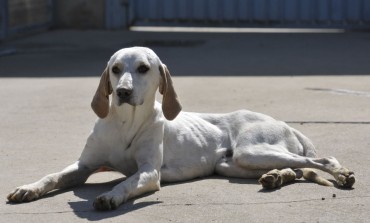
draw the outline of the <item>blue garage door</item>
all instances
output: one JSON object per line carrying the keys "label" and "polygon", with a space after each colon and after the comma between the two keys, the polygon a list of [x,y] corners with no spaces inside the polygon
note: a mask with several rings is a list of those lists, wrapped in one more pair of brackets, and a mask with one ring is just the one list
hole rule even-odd
{"label": "blue garage door", "polygon": [[267,27],[327,28],[369,29],[370,25],[370,0],[130,0],[130,11],[131,25],[145,25],[188,26],[204,26]]}

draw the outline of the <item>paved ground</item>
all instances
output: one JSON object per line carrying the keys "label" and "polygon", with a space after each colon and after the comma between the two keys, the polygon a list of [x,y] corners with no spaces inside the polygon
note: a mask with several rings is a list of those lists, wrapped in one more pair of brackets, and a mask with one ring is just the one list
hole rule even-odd
{"label": "paved ground", "polygon": [[[15,54],[0,57],[0,132],[0,178],[3,201],[0,205],[0,222],[76,222],[105,220],[109,222],[337,222],[369,222],[370,196],[368,169],[370,140],[370,33],[318,34],[163,34],[93,31],[54,31],[4,43],[0,47],[4,49],[17,49]],[[38,201],[22,204],[7,204],[5,198],[8,192],[17,186],[32,182],[49,173],[58,171],[78,158],[96,117],[90,109],[90,101],[98,82],[97,76],[101,73],[110,55],[117,49],[131,44],[152,46],[174,74],[174,82],[183,104],[184,110],[204,112],[226,112],[244,108],[268,114],[288,122],[311,138],[317,146],[320,156],[334,155],[356,173],[357,181],[353,190],[324,187],[301,181],[273,191],[262,191],[256,180],[228,179],[213,177],[178,184],[164,185],[161,191],[130,201],[113,212],[95,212],[91,205],[96,196],[108,190],[122,178],[120,174],[104,173],[93,175],[85,186],[61,192],[55,192]]]}

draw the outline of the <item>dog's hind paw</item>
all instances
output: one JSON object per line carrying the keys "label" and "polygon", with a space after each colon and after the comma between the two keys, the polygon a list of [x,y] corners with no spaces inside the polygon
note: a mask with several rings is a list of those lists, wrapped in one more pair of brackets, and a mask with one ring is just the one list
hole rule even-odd
{"label": "dog's hind paw", "polygon": [[281,170],[276,169],[272,170],[265,174],[263,174],[259,181],[263,187],[264,188],[268,189],[272,189],[277,188],[281,186],[285,183],[287,183],[296,179],[297,175],[296,174],[292,169],[288,168]]}
{"label": "dog's hind paw", "polygon": [[339,186],[343,188],[352,188],[355,182],[355,176],[353,171],[349,171],[349,170],[345,168],[341,168],[337,170],[334,176]]}
{"label": "dog's hind paw", "polygon": [[268,189],[272,189],[277,188],[281,186],[283,181],[279,170],[275,169],[274,169],[265,174],[263,174],[259,180],[259,182],[262,186],[264,188]]}

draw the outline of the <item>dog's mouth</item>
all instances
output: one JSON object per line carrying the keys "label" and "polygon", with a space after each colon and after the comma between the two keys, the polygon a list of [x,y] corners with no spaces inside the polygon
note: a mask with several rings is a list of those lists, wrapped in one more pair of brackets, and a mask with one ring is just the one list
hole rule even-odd
{"label": "dog's mouth", "polygon": [[118,106],[120,106],[124,104],[129,104],[127,105],[135,106],[142,105],[143,103],[143,101],[137,102],[138,101],[133,98],[129,98],[121,99],[123,98],[118,98],[117,103]]}
{"label": "dog's mouth", "polygon": [[120,106],[124,104],[128,104],[133,106],[136,104],[132,103],[131,99],[120,99],[119,97],[117,105]]}

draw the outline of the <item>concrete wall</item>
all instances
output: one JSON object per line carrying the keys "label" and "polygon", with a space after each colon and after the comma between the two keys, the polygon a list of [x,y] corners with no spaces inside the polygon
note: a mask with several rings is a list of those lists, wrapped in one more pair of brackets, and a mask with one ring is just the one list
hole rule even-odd
{"label": "concrete wall", "polygon": [[55,0],[54,4],[54,10],[55,26],[58,28],[77,28],[88,29],[95,28],[101,29],[105,28],[105,0]]}

